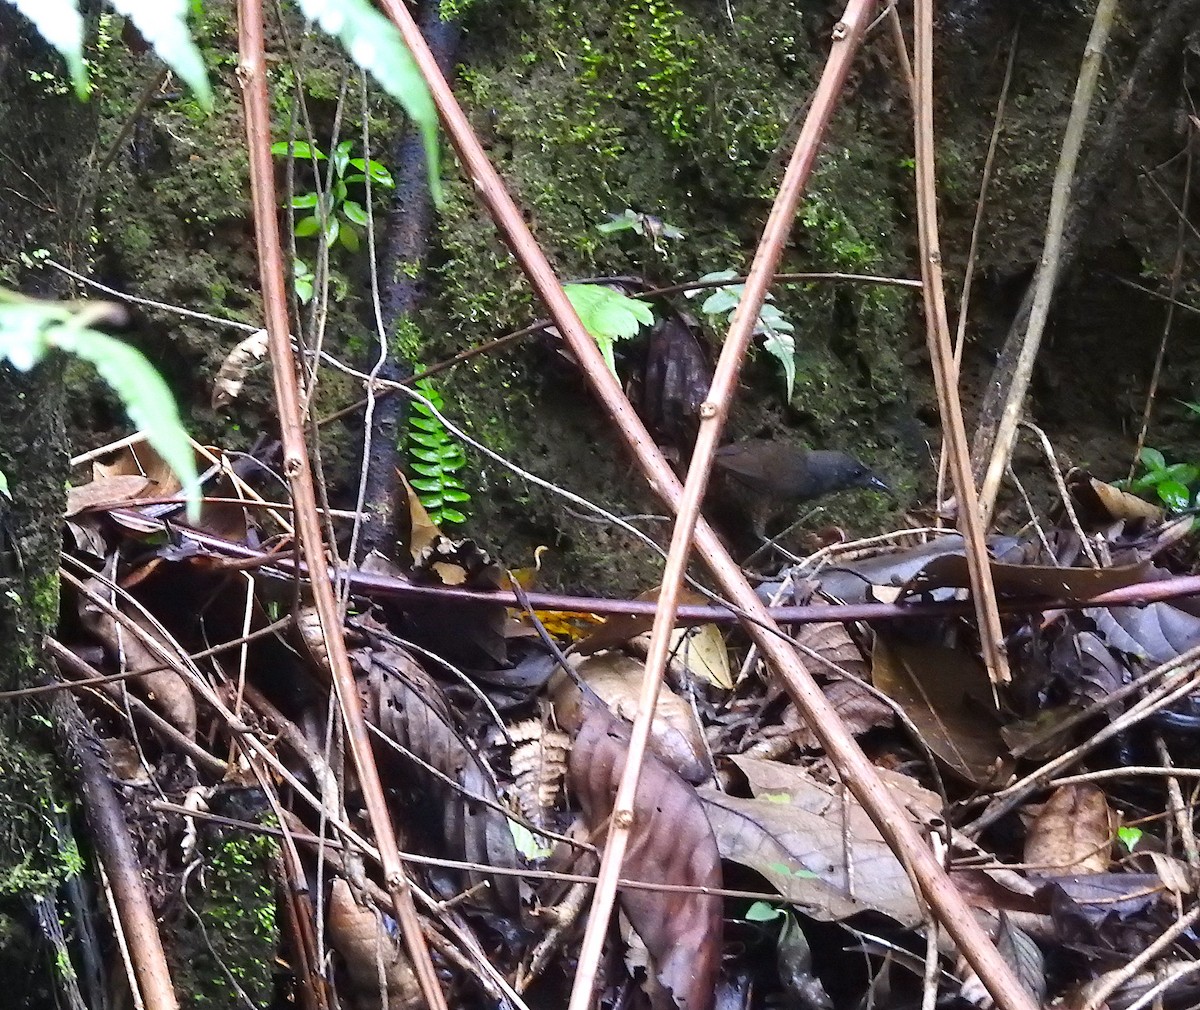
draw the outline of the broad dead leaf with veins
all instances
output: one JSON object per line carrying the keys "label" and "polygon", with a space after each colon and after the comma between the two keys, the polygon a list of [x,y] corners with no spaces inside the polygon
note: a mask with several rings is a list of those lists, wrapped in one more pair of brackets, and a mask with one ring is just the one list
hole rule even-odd
{"label": "broad dead leaf with veins", "polygon": [[1023,862],[1056,874],[1093,874],[1107,871],[1111,862],[1110,855],[1118,821],[1102,790],[1094,784],[1080,783],[1057,788],[1036,814],[1027,834]]}

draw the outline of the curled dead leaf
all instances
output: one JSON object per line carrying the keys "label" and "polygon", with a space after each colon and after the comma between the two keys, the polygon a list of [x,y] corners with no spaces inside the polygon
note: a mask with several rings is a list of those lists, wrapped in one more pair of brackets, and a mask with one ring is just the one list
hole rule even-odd
{"label": "curled dead leaf", "polygon": [[1053,792],[1037,814],[1027,834],[1023,861],[1055,873],[1066,874],[1093,874],[1107,871],[1111,862],[1110,855],[1117,824],[1117,819],[1101,789],[1089,782],[1060,787]]}
{"label": "curled dead leaf", "polygon": [[239,342],[228,354],[220,367],[214,380],[213,391],[211,403],[214,410],[219,410],[238,398],[249,370],[266,356],[268,349],[268,333],[263,329],[254,332]]}

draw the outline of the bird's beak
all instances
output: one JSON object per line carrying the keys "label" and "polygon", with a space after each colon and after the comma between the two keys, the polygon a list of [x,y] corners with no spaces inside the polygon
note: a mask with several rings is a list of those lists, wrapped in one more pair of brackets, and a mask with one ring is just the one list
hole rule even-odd
{"label": "bird's beak", "polygon": [[889,495],[893,494],[890,487],[876,475],[872,474],[867,481],[867,487]]}

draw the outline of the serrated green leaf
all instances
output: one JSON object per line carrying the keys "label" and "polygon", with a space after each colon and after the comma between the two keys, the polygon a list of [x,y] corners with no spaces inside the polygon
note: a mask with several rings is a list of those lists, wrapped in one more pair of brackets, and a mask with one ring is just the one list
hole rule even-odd
{"label": "serrated green leaf", "polygon": [[711,293],[702,304],[701,308],[704,313],[711,315],[719,315],[728,313],[735,309],[740,300],[741,292],[731,287],[722,287]]}
{"label": "serrated green leaf", "polygon": [[564,290],[585,328],[595,340],[610,370],[616,375],[614,345],[617,341],[633,337],[643,325],[653,325],[654,319],[653,312],[646,303],[599,285],[569,284],[564,286]]}
{"label": "serrated green leaf", "polygon": [[784,374],[786,394],[786,399],[790,402],[793,394],[796,371],[795,358],[795,340],[790,334],[772,330],[766,334],[762,347],[779,362]]}
{"label": "serrated green leaf", "polygon": [[187,0],[110,0],[111,5],[118,11],[128,16],[144,39],[152,46],[159,57],[188,84],[202,108],[211,112],[213,105],[213,96],[201,55],[191,36],[187,23]]}
{"label": "serrated green leaf", "polygon": [[90,90],[83,55],[84,21],[79,12],[76,0],[8,0],[32,23],[44,40],[62,55],[66,63],[77,97],[81,100],[87,100]]}
{"label": "serrated green leaf", "polygon": [[395,26],[369,4],[368,0],[296,0],[305,16],[314,20],[325,32],[338,38],[354,61],[371,74],[385,91],[402,106],[421,133],[426,156],[430,192],[436,206],[442,203],[437,130],[437,114],[432,98],[414,59]]}

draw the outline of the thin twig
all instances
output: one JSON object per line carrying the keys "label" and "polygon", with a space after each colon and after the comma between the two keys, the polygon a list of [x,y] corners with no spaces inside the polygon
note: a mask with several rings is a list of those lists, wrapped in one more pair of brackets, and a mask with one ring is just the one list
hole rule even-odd
{"label": "thin twig", "polygon": [[1082,61],[1059,161],[1054,178],[1043,250],[1037,273],[1031,313],[995,436],[980,496],[980,507],[985,521],[990,521],[1003,475],[1012,451],[1016,432],[1057,283],[1064,232],[1070,207],[1071,189],[1101,67],[1103,51],[1116,14],[1117,0],[1099,0]]}
{"label": "thin twig", "polygon": [[445,1010],[446,1003],[433,966],[398,849],[342,629],[342,615],[333,591],[304,431],[300,392],[289,333],[285,276],[277,216],[270,148],[270,113],[264,61],[264,34],[261,0],[239,0],[239,79],[243,90],[252,195],[263,300],[284,449],[284,467],[291,489],[299,540],[311,575],[314,601],[364,805],[383,861],[385,880],[408,954],[429,1010]]}
{"label": "thin twig", "polygon": [[958,376],[951,345],[945,299],[937,211],[933,108],[933,19],[932,0],[917,0],[915,11],[915,68],[916,90],[913,96],[917,198],[927,340],[934,376],[944,443],[958,505],[959,526],[962,531],[983,660],[993,686],[1008,682],[1010,678],[996,598],[989,565],[985,534],[987,526],[978,505],[958,387]]}

